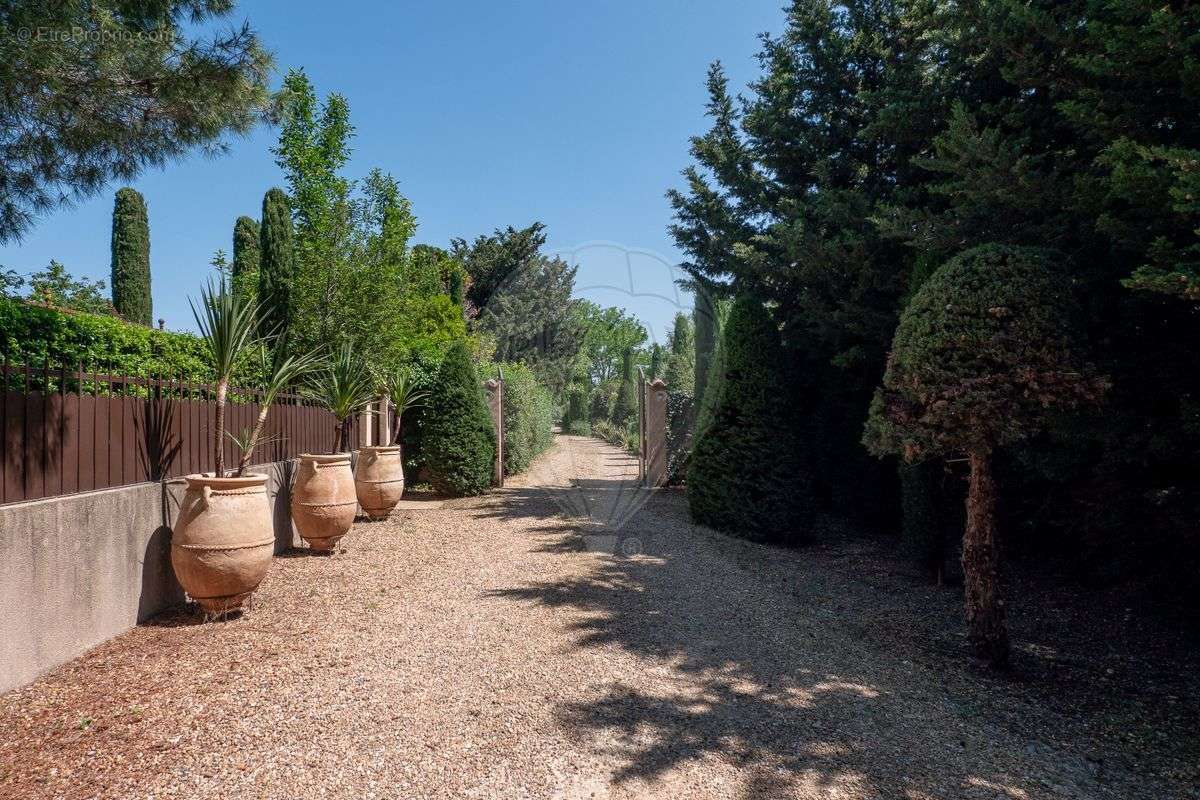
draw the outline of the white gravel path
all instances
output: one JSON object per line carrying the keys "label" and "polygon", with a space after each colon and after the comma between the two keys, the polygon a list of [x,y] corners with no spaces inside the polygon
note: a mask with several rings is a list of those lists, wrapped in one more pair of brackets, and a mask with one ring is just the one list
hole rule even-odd
{"label": "white gravel path", "polygon": [[1182,783],[1150,778],[1131,765],[1089,759],[1088,746],[1050,733],[1072,729],[985,678],[951,678],[888,647],[873,614],[871,588],[794,554],[727,539],[689,524],[680,495],[634,491],[635,464],[626,454],[595,439],[561,436],[555,448],[499,493],[357,526],[332,558],[296,553],[277,559],[252,611],[226,623],[202,624],[188,611],[163,616],[0,699],[0,797],[11,798],[596,798],[1182,798]]}

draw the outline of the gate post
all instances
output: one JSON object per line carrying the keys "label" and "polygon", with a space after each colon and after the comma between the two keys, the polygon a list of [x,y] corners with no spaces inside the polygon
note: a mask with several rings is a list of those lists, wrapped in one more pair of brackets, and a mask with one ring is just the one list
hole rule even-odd
{"label": "gate post", "polygon": [[643,485],[647,484],[647,423],[646,381],[644,369],[638,366],[637,386],[638,408],[638,482]]}
{"label": "gate post", "polygon": [[373,421],[372,404],[368,403],[359,414],[358,418],[359,440],[359,446],[373,446]]}
{"label": "gate post", "polygon": [[493,482],[495,486],[502,487],[504,483],[503,461],[504,447],[504,426],[503,403],[504,382],[502,370],[498,369],[497,378],[490,379],[484,383],[486,389],[489,409],[496,434],[496,444],[493,471]]}
{"label": "gate post", "polygon": [[665,481],[667,468],[666,430],[667,426],[667,404],[668,396],[666,383],[657,377],[646,386],[645,399],[645,485],[652,488],[659,486]]}

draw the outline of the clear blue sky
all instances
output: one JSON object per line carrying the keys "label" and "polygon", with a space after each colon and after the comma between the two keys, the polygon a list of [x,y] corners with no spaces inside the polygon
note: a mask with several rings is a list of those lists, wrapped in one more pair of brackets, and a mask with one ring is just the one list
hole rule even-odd
{"label": "clear blue sky", "polygon": [[[690,307],[690,298],[676,294],[667,265],[682,260],[665,231],[671,216],[663,191],[682,182],[678,173],[688,162],[688,136],[704,131],[705,71],[712,60],[721,59],[737,89],[756,75],[757,34],[782,28],[781,0],[624,0],[583,4],[558,0],[494,3],[345,2],[338,4],[259,0],[239,4],[238,17],[248,17],[276,58],[279,76],[290,66],[304,66],[322,96],[334,90],[347,96],[357,131],[348,175],[359,178],[375,165],[397,176],[419,219],[416,241],[445,246],[452,236],[472,237],[500,226],[546,222],[550,248],[569,254],[581,264],[577,294],[638,313],[660,342],[677,306]],[[134,185],[149,203],[154,314],[178,330],[193,326],[186,296],[195,292],[217,247],[230,252],[233,221],[244,213],[258,218],[263,191],[282,182],[269,150],[276,132],[263,126],[247,139],[234,140],[230,154],[212,160],[198,154],[142,176]],[[44,216],[21,243],[0,248],[0,264],[26,274],[56,258],[75,274],[108,281],[112,186],[96,199]]]}

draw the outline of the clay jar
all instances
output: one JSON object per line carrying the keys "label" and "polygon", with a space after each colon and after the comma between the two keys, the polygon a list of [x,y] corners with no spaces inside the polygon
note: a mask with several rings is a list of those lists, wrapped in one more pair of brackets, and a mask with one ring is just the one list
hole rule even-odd
{"label": "clay jar", "polygon": [[299,458],[299,465],[291,500],[292,517],[300,536],[305,539],[313,550],[330,551],[350,529],[356,515],[357,501],[349,453],[328,455],[302,454]]}
{"label": "clay jar", "polygon": [[376,520],[387,518],[403,496],[404,484],[401,449],[400,445],[366,447],[360,448],[355,469],[355,488],[359,505],[367,516]]}
{"label": "clay jar", "polygon": [[271,513],[266,490],[267,476],[258,474],[221,478],[198,474],[185,477],[187,485],[172,536],[171,559],[177,579],[189,596],[211,615],[237,610],[257,588],[266,575],[271,563],[275,542]]}

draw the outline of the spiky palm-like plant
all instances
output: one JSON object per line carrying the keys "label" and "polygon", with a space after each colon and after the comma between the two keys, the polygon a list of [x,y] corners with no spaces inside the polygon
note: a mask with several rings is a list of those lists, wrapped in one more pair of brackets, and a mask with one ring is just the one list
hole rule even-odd
{"label": "spiky palm-like plant", "polygon": [[275,336],[270,344],[265,341],[259,341],[259,354],[266,379],[262,394],[260,410],[255,424],[246,441],[238,440],[242,451],[236,475],[241,477],[249,464],[253,451],[261,436],[271,406],[278,394],[288,386],[292,385],[312,371],[320,361],[321,353],[290,355],[286,353],[286,342],[282,336]]}
{"label": "spiky palm-like plant", "polygon": [[335,431],[338,452],[349,452],[349,423],[353,414],[364,408],[374,399],[376,386],[367,366],[355,352],[350,344],[345,343],[325,360],[324,366],[310,375],[308,383],[309,392],[333,414],[337,423]]}
{"label": "spiky palm-like plant", "polygon": [[231,291],[227,281],[223,277],[216,285],[210,280],[201,291],[200,309],[189,297],[189,302],[216,379],[216,429],[212,441],[214,452],[214,476],[225,477],[223,445],[225,434],[225,404],[231,378],[237,363],[245,351],[257,341],[257,305],[237,296]]}
{"label": "spiky palm-like plant", "polygon": [[393,437],[393,444],[398,444],[402,441],[403,423],[403,416],[406,411],[424,406],[430,395],[429,390],[418,387],[412,376],[405,372],[398,371],[382,375],[380,381],[383,390],[396,410],[396,430]]}

